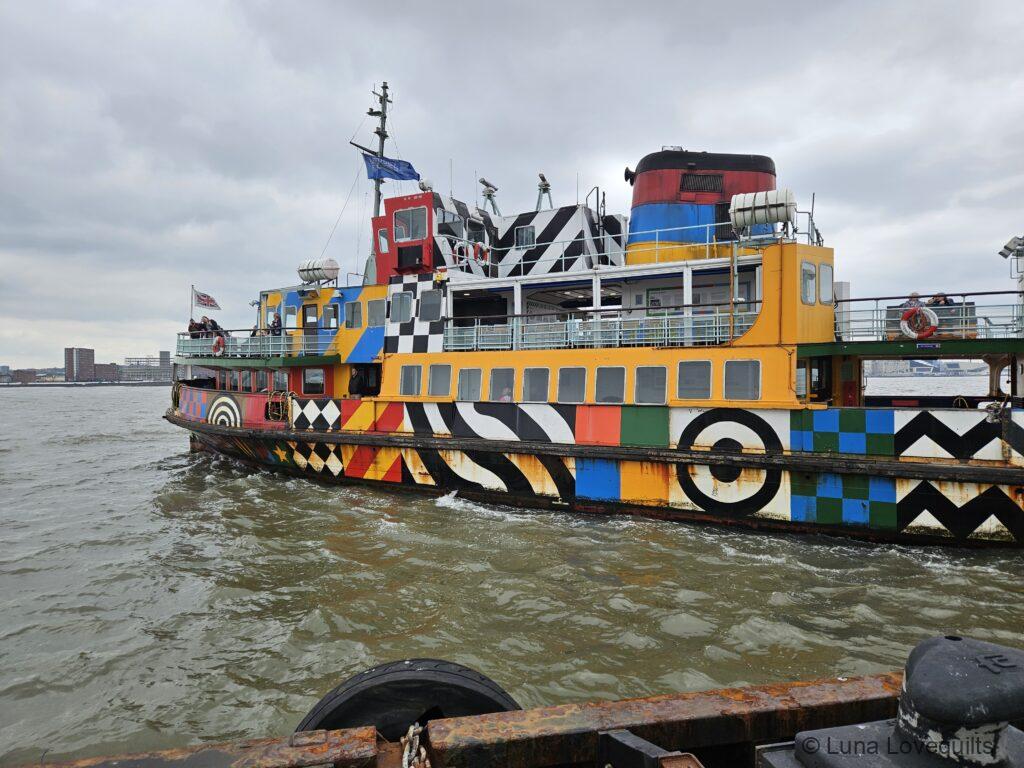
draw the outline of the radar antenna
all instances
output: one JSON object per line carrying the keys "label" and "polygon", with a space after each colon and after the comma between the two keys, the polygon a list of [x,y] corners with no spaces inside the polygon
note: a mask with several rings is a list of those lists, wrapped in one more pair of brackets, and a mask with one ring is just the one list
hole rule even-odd
{"label": "radar antenna", "polygon": [[546,195],[547,198],[549,210],[554,208],[551,196],[551,185],[546,178],[543,172],[538,174],[539,178],[538,189],[538,196],[535,210],[538,211],[542,210],[543,200]]}
{"label": "radar antenna", "polygon": [[498,188],[486,179],[482,177],[478,181],[483,187],[482,194],[484,198],[484,207],[485,211],[488,203],[490,203],[493,213],[498,216],[502,215],[498,207],[495,197]]}

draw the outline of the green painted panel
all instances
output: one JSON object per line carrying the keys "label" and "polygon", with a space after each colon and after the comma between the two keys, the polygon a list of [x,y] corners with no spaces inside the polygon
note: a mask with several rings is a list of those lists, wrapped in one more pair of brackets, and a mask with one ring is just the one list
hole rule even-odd
{"label": "green painted panel", "polygon": [[669,447],[669,409],[664,406],[621,406],[621,432],[620,439],[621,445],[628,446],[663,447]]}

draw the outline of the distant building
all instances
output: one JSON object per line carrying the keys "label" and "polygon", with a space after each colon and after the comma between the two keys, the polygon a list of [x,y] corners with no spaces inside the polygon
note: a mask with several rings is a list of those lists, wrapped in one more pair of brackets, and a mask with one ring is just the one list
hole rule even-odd
{"label": "distant building", "polygon": [[120,368],[120,381],[152,381],[167,382],[171,381],[172,375],[171,356],[169,351],[160,351],[158,357],[145,357],[125,358],[125,363]]}
{"label": "distant building", "polygon": [[34,369],[22,369],[13,371],[10,373],[12,382],[21,384],[34,383],[37,381],[37,371]]}
{"label": "distant building", "polygon": [[121,366],[115,363],[97,363],[94,365],[95,375],[95,380],[99,382],[116,382],[121,380],[120,374]]}
{"label": "distant building", "polygon": [[10,366],[8,365],[0,365],[0,375],[6,375],[10,374]]}
{"label": "distant building", "polygon": [[95,365],[95,354],[93,349],[87,348],[65,348],[65,381],[72,382],[90,382],[96,380]]}

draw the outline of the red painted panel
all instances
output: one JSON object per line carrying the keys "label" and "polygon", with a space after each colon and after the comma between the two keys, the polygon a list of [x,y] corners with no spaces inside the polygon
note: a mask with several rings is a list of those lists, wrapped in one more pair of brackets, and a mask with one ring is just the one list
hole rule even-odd
{"label": "red painted panel", "polygon": [[621,426],[621,407],[616,405],[577,405],[575,435],[577,444],[587,444],[620,446]]}
{"label": "red painted panel", "polygon": [[649,203],[666,202],[688,202],[700,204],[712,204],[729,201],[734,194],[775,189],[776,185],[775,176],[768,173],[749,171],[703,171],[699,173],[723,176],[723,189],[722,193],[712,192],[680,192],[680,180],[684,171],[676,169],[668,169],[642,172],[634,180],[632,206]]}
{"label": "red painted panel", "polygon": [[386,403],[378,413],[373,430],[379,432],[395,432],[399,430],[404,420],[404,404],[400,403]]}
{"label": "red painted panel", "polygon": [[372,463],[376,452],[376,448],[369,446],[356,446],[351,459],[345,464],[344,469],[345,476],[355,478],[365,478],[366,474]]}

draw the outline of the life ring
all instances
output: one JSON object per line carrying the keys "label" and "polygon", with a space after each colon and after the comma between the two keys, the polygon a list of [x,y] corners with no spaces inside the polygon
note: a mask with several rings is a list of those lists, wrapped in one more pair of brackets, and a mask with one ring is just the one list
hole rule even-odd
{"label": "life ring", "polygon": [[216,357],[223,356],[225,349],[225,341],[224,337],[218,335],[214,340],[212,347],[212,355]]}
{"label": "life ring", "polygon": [[486,263],[488,260],[488,252],[486,247],[480,243],[475,243],[473,247],[473,259],[479,263]]}
{"label": "life ring", "polygon": [[935,312],[926,306],[915,306],[907,309],[902,313],[900,326],[902,333],[909,338],[921,340],[930,337],[936,332],[938,325],[938,318]]}

